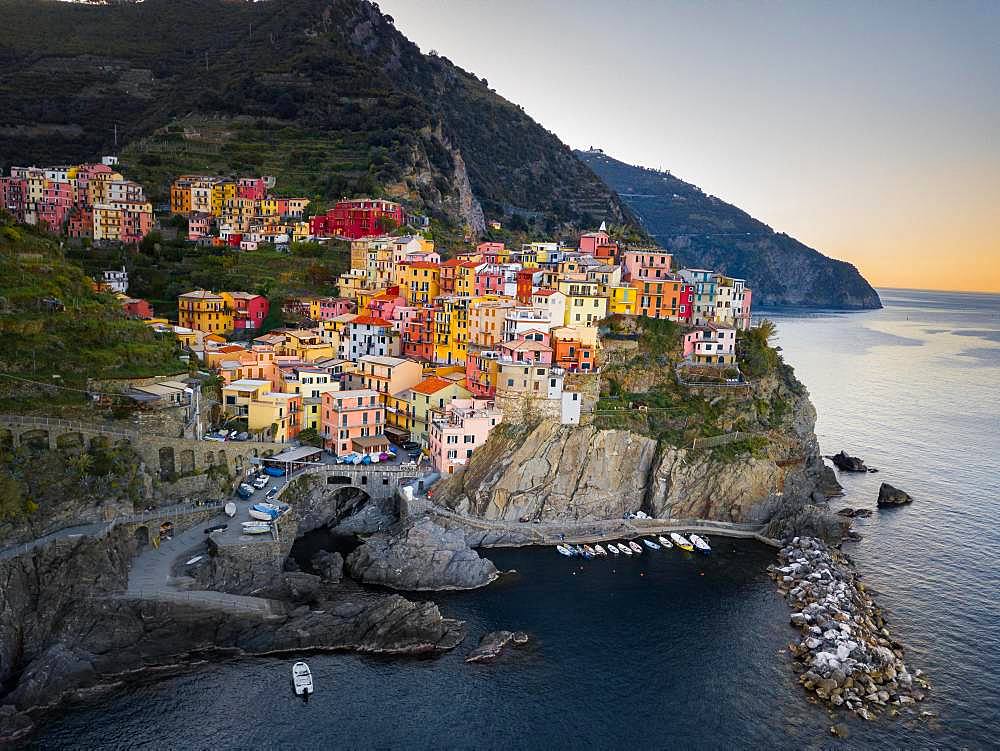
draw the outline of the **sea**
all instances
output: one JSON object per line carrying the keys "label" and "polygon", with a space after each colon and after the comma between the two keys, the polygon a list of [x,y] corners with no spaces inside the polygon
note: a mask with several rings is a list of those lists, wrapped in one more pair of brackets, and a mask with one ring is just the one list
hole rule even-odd
{"label": "sea", "polygon": [[[933,690],[920,708],[934,717],[902,716],[867,722],[811,704],[795,680],[786,646],[798,633],[789,626],[789,610],[765,572],[775,552],[759,543],[715,538],[711,557],[658,550],[638,557],[584,562],[561,557],[552,549],[492,550],[488,554],[500,568],[517,572],[481,591],[434,596],[445,614],[468,621],[467,642],[443,657],[395,659],[345,654],[310,656],[317,691],[307,705],[291,695],[289,659],[256,658],[213,664],[190,673],[130,688],[93,705],[76,706],[52,721],[31,742],[35,748],[322,749],[406,749],[769,748],[986,749],[1000,742],[1000,296],[880,289],[884,310],[851,313],[792,310],[763,312],[777,323],[777,342],[810,392],[818,413],[816,432],[824,455],[846,449],[880,471],[841,477],[845,494],[831,504],[875,509],[879,483],[886,481],[911,493],[915,501],[854,522],[862,540],[845,545],[906,649],[907,664],[928,674]],[[497,629],[525,630],[532,641],[489,664],[465,664],[464,657],[484,633]],[[846,723],[847,738],[831,737],[832,724]]]}

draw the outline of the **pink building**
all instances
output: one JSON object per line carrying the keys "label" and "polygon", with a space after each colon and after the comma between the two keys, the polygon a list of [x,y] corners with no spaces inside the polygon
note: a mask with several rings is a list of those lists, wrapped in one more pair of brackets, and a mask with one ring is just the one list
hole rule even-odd
{"label": "pink building", "polygon": [[232,298],[233,312],[233,327],[236,332],[244,330],[256,331],[260,329],[269,312],[269,302],[267,298],[261,295],[243,292],[231,292],[223,294]]}
{"label": "pink building", "polygon": [[194,212],[188,215],[188,240],[193,241],[209,236],[213,214],[205,212]]}
{"label": "pink building", "polygon": [[386,292],[375,297],[369,303],[368,308],[372,316],[387,321],[392,322],[394,318],[394,312],[397,306],[401,306],[405,304],[404,298],[399,295],[399,286],[394,286],[387,289]]}
{"label": "pink building", "polygon": [[744,287],[743,304],[740,310],[737,322],[737,327],[744,331],[749,330],[751,323],[751,307],[752,289],[748,287]]}
{"label": "pink building", "polygon": [[14,177],[0,177],[0,209],[7,211],[19,221],[24,221],[25,207],[27,196],[27,182],[24,178]]}
{"label": "pink building", "polygon": [[353,313],[355,308],[355,304],[353,300],[346,298],[338,298],[331,297],[320,299],[318,304],[319,320],[329,320],[335,317],[346,314]]}
{"label": "pink building", "polygon": [[477,245],[476,251],[481,257],[483,262],[490,264],[499,264],[506,260],[506,256],[509,255],[505,249],[504,243],[500,242],[482,242]]}
{"label": "pink building", "polygon": [[660,249],[647,249],[645,250],[629,250],[624,253],[623,262],[626,279],[646,280],[659,279],[667,279],[670,275],[672,255]]}
{"label": "pink building", "polygon": [[593,232],[585,233],[580,237],[579,249],[581,252],[596,256],[597,247],[605,247],[611,244],[609,236],[607,232],[603,230]]}
{"label": "pink building", "polygon": [[509,362],[539,364],[551,364],[553,360],[553,350],[548,344],[548,332],[531,330],[514,340],[501,343],[499,349],[501,359]]}
{"label": "pink building", "polygon": [[382,433],[385,422],[385,411],[378,394],[375,390],[359,389],[323,393],[322,434],[326,448],[338,456],[343,456],[352,452],[364,454],[378,454],[388,449],[388,442]]}
{"label": "pink building", "polygon": [[74,201],[74,192],[72,184],[64,181],[46,180],[42,192],[42,197],[37,203],[37,222],[48,227],[50,231],[61,232],[69,214]]}
{"label": "pink building", "polygon": [[496,363],[500,357],[500,352],[496,350],[484,350],[474,353],[469,351],[466,361],[466,387],[475,397],[492,398],[496,392]]}
{"label": "pink building", "polygon": [[475,296],[496,295],[501,295],[504,291],[504,276],[496,265],[486,265],[477,270],[475,277],[475,283],[474,292]]}
{"label": "pink building", "polygon": [[704,364],[723,365],[735,362],[736,356],[736,328],[719,326],[712,324],[707,324],[684,334],[683,351],[684,357],[697,364]]}
{"label": "pink building", "polygon": [[435,413],[430,422],[428,436],[430,458],[435,469],[442,474],[453,474],[456,468],[465,465],[472,456],[475,450],[486,442],[492,429],[502,421],[502,412],[490,401],[479,399],[453,399],[446,407],[444,413]]}

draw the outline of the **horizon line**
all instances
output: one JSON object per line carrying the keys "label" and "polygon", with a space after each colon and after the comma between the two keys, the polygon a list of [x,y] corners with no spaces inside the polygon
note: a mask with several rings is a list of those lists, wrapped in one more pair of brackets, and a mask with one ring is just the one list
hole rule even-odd
{"label": "horizon line", "polygon": [[940,292],[944,292],[960,294],[977,294],[1000,295],[1000,289],[986,290],[988,289],[957,289],[935,288],[905,287],[873,286],[877,292],[881,290],[892,291]]}

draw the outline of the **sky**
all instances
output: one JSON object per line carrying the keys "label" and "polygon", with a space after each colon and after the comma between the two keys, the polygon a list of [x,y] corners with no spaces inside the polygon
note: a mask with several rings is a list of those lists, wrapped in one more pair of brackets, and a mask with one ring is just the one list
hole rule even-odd
{"label": "sky", "polygon": [[935,2],[883,0],[877,2],[616,0],[381,0],[380,7],[423,52],[434,50],[477,75],[574,148],[597,147],[625,162],[665,169],[833,257],[853,262],[875,286],[1000,292],[1000,0]]}

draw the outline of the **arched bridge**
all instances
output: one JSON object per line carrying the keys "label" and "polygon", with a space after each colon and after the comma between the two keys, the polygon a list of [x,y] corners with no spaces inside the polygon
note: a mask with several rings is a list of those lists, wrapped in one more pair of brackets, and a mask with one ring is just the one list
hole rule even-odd
{"label": "arched bridge", "polygon": [[423,470],[413,465],[405,466],[392,464],[346,465],[315,463],[294,472],[279,490],[278,498],[299,478],[305,476],[316,477],[318,482],[325,486],[331,491],[351,487],[362,490],[374,500],[391,499],[400,487],[410,484],[418,484],[430,474],[429,470]]}

